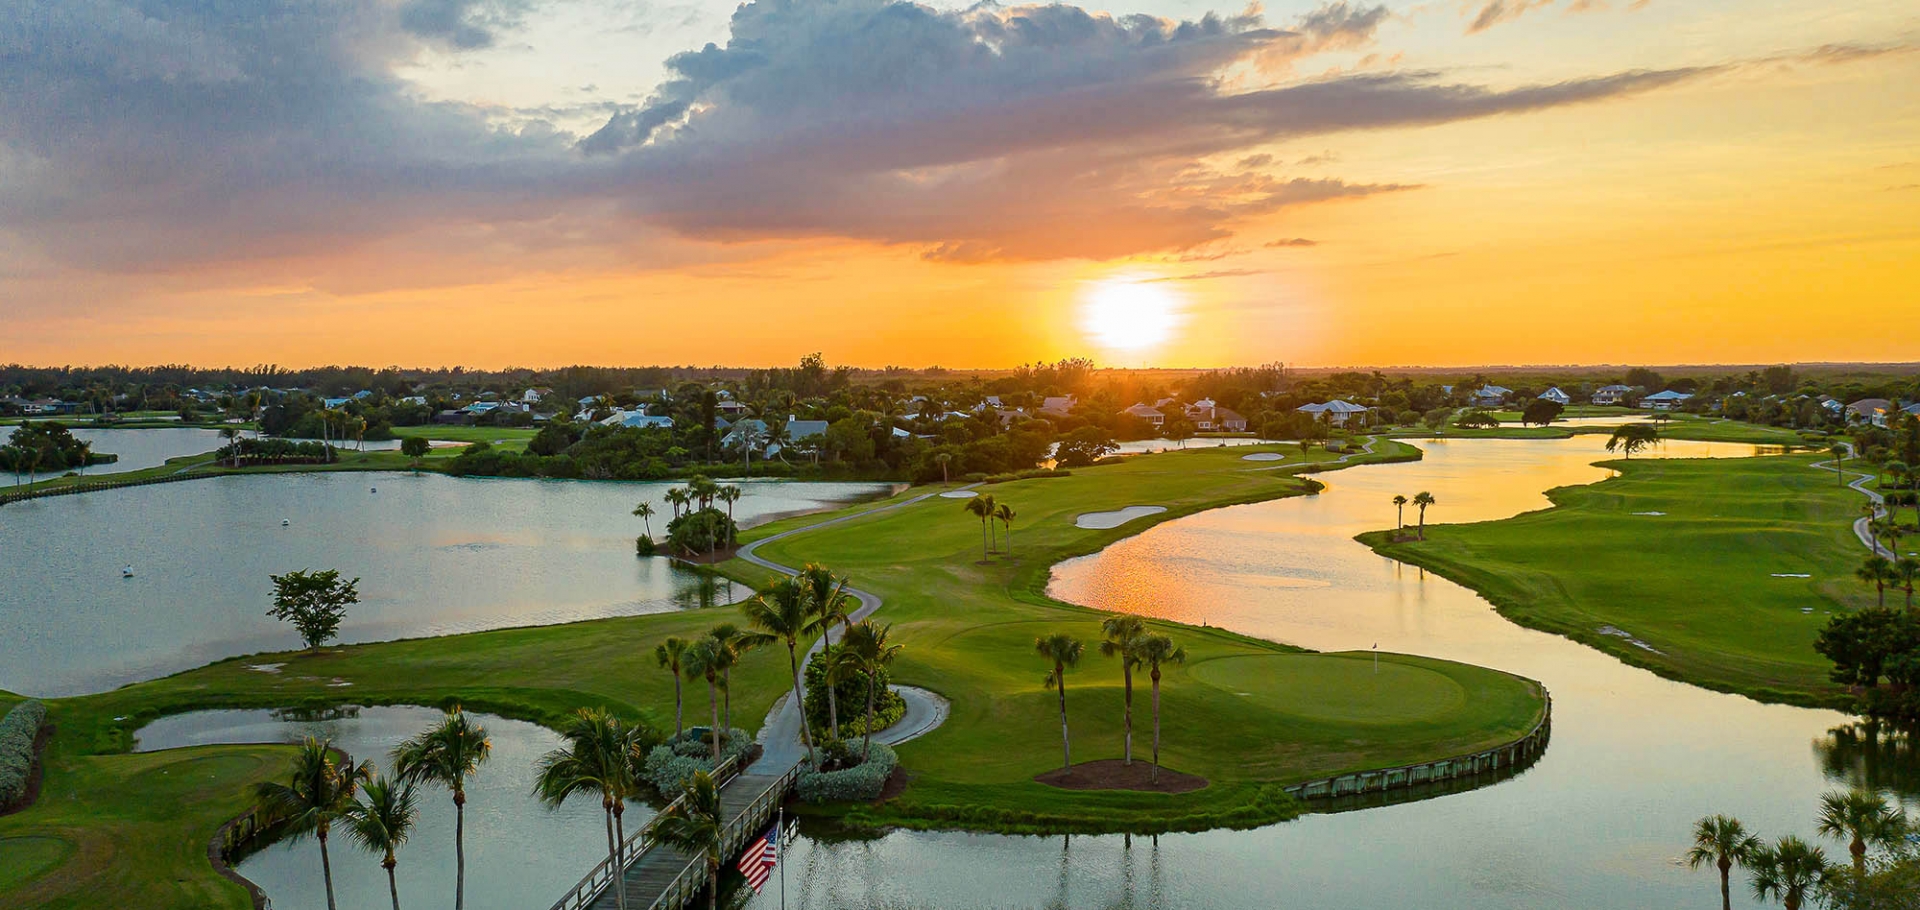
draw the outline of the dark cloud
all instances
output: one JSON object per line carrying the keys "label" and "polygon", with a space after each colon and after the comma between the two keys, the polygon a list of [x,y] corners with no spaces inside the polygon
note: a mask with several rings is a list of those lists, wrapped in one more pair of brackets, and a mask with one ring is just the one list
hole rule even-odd
{"label": "dark cloud", "polygon": [[399,22],[404,29],[416,36],[465,50],[489,47],[494,44],[497,32],[518,26],[531,5],[531,0],[406,0],[398,6]]}
{"label": "dark cloud", "polygon": [[1543,8],[1552,4],[1553,0],[1489,0],[1480,9],[1469,24],[1466,30],[1469,35],[1484,31],[1496,25],[1514,20],[1533,10]]}
{"label": "dark cloud", "polygon": [[1296,237],[1292,238],[1285,238],[1265,243],[1264,246],[1270,248],[1281,248],[1310,247],[1317,246],[1318,242],[1307,238]]}

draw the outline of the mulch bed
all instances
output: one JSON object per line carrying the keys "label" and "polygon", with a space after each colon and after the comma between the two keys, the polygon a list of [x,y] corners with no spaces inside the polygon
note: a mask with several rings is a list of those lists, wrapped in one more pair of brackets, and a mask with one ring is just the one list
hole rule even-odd
{"label": "mulch bed", "polygon": [[1169,793],[1186,793],[1209,786],[1204,778],[1171,770],[1163,766],[1159,769],[1157,782],[1149,780],[1153,769],[1149,761],[1135,760],[1130,767],[1119,758],[1077,763],[1067,770],[1055,769],[1033,777],[1036,782],[1067,790],[1126,790]]}
{"label": "mulch bed", "polygon": [[884,784],[875,804],[883,803],[899,796],[906,790],[913,777],[903,766],[897,765]]}
{"label": "mulch bed", "polygon": [[19,800],[11,805],[0,805],[0,817],[25,810],[34,804],[40,792],[44,771],[45,748],[54,733],[54,725],[49,723],[43,725],[37,734],[34,746],[35,760],[31,768],[24,792]]}

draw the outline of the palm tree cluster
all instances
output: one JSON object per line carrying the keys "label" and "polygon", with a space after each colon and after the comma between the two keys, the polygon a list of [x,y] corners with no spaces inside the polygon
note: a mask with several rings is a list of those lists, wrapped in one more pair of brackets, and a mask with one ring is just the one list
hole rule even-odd
{"label": "palm tree cluster", "polygon": [[[963,507],[966,512],[979,518],[982,524],[983,544],[983,560],[990,559],[994,553],[1001,552],[1011,555],[1011,526],[1017,514],[1010,505],[997,502],[992,494],[977,494],[965,502]],[[999,539],[992,528],[995,523],[1003,526],[1006,532],[1006,544],[1004,552],[1000,548]]]}
{"label": "palm tree cluster", "polygon": [[1404,518],[1404,509],[1409,504],[1416,506],[1418,513],[1418,539],[1424,540],[1424,519],[1427,508],[1437,504],[1437,500],[1431,492],[1421,491],[1410,498],[1402,494],[1397,494],[1389,501],[1396,507],[1396,519],[1395,540],[1399,539],[1399,532],[1405,527]]}
{"label": "palm tree cluster", "polygon": [[[575,795],[599,796],[602,805],[610,862],[615,869],[625,869],[623,813],[627,802],[641,795],[642,770],[646,754],[658,741],[645,724],[628,724],[603,708],[580,708],[561,732],[565,744],[540,758],[533,794],[549,807],[556,808]],[[625,910],[625,888],[613,888],[617,906]]]}
{"label": "palm tree cluster", "polygon": [[[672,510],[671,521],[710,510],[718,512],[714,504],[718,502],[726,505],[726,546],[730,548],[737,544],[737,527],[734,522],[733,505],[743,497],[744,489],[736,485],[721,485],[703,475],[694,475],[685,486],[670,488],[664,497]],[[650,503],[640,503],[632,513],[646,522],[648,536],[651,537],[650,520],[655,511]],[[712,539],[712,524],[707,524],[708,537],[702,542],[707,553],[717,549],[722,542]]]}
{"label": "palm tree cluster", "polygon": [[1916,581],[1920,581],[1920,559],[1909,556],[1901,556],[1893,560],[1877,554],[1867,558],[1855,572],[1856,577],[1865,583],[1876,587],[1877,605],[1884,606],[1886,590],[1891,587],[1903,591],[1905,595],[1905,608],[1911,613],[1914,609],[1914,598]]}
{"label": "palm tree cluster", "polygon": [[[1160,715],[1163,668],[1185,662],[1186,653],[1166,635],[1150,631],[1143,617],[1117,613],[1102,622],[1099,649],[1102,655],[1119,659],[1122,671],[1123,691],[1123,763],[1131,766],[1133,725],[1132,697],[1134,670],[1144,667],[1148,671],[1152,692],[1153,736],[1151,780],[1156,781],[1160,763],[1161,730]],[[1055,632],[1035,638],[1035,652],[1050,665],[1044,686],[1057,693],[1063,748],[1063,771],[1071,772],[1072,766],[1066,692],[1066,671],[1077,666],[1084,652],[1084,643],[1066,632]]]}
{"label": "palm tree cluster", "polygon": [[392,906],[400,910],[396,873],[397,851],[410,838],[418,817],[417,785],[441,786],[451,791],[456,809],[455,910],[464,906],[464,832],[465,782],[490,756],[491,744],[484,730],[456,705],[448,709],[439,723],[395,748],[390,756],[395,768],[391,777],[377,774],[371,762],[356,763],[327,740],[308,737],[300,747],[286,780],[262,782],[255,791],[263,806],[294,839],[312,835],[319,844],[328,908],[336,910],[328,843],[336,821],[354,842],[378,856],[387,875]]}
{"label": "palm tree cluster", "polygon": [[1831,897],[1832,890],[1859,881],[1867,874],[1867,858],[1869,847],[1892,848],[1904,843],[1914,827],[1903,811],[1876,792],[1856,788],[1848,791],[1830,791],[1822,796],[1816,823],[1817,834],[1847,844],[1851,865],[1834,866],[1822,849],[1793,834],[1785,835],[1770,845],[1748,831],[1738,819],[1719,814],[1698,820],[1685,858],[1690,868],[1713,867],[1719,874],[1723,910],[1731,909],[1731,871],[1736,865],[1748,871],[1755,900],[1780,902],[1788,910],[1798,910],[1811,898]]}

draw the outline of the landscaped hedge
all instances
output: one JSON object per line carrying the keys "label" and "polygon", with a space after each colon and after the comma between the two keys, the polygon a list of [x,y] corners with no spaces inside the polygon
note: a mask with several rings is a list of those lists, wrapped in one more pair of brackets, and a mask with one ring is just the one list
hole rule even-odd
{"label": "landscaped hedge", "polygon": [[[649,751],[643,766],[644,777],[663,795],[670,796],[679,794],[695,772],[711,772],[715,767],[710,743],[705,740],[703,732],[690,730]],[[733,728],[725,738],[721,750],[721,762],[733,756],[743,761],[754,745],[753,737],[744,730]]]}
{"label": "landscaped hedge", "polygon": [[992,474],[985,477],[984,482],[988,484],[994,484],[1027,479],[1040,479],[1070,477],[1072,472],[1064,469],[1050,469],[1037,468],[1020,471]]}
{"label": "landscaped hedge", "polygon": [[35,742],[46,717],[46,709],[40,702],[29,700],[16,705],[0,722],[0,807],[12,805],[24,797],[35,756]]}
{"label": "landscaped hedge", "polygon": [[[898,764],[897,755],[883,743],[873,743],[867,759],[854,767],[832,771],[818,771],[803,763],[796,785],[796,794],[802,801],[813,803],[856,801],[868,801],[878,798],[888,779]],[[855,755],[859,754],[862,748],[861,743],[850,741],[846,744]]]}

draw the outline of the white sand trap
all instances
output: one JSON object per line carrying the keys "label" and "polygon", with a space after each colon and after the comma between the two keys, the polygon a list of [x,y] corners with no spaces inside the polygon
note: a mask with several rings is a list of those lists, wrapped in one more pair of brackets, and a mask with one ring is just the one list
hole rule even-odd
{"label": "white sand trap", "polygon": [[1281,453],[1263,452],[1242,456],[1243,460],[1258,462],[1268,462],[1281,461],[1285,459],[1285,455]]}
{"label": "white sand trap", "polygon": [[959,499],[972,499],[977,495],[975,492],[966,490],[956,490],[939,493],[940,498]]}
{"label": "white sand trap", "polygon": [[247,665],[243,665],[245,669],[272,674],[279,674],[285,663],[267,663],[267,664]]}
{"label": "white sand trap", "polygon": [[1650,516],[1657,517],[1666,515],[1666,513],[1659,511],[1642,511],[1630,513],[1635,516]]}
{"label": "white sand trap", "polygon": [[1772,573],[1771,577],[1780,578],[1811,578],[1810,574],[1800,573]]}
{"label": "white sand trap", "polygon": [[1084,529],[1111,529],[1137,519],[1167,511],[1165,507],[1157,506],[1131,506],[1115,511],[1084,513],[1076,517],[1075,526]]}

